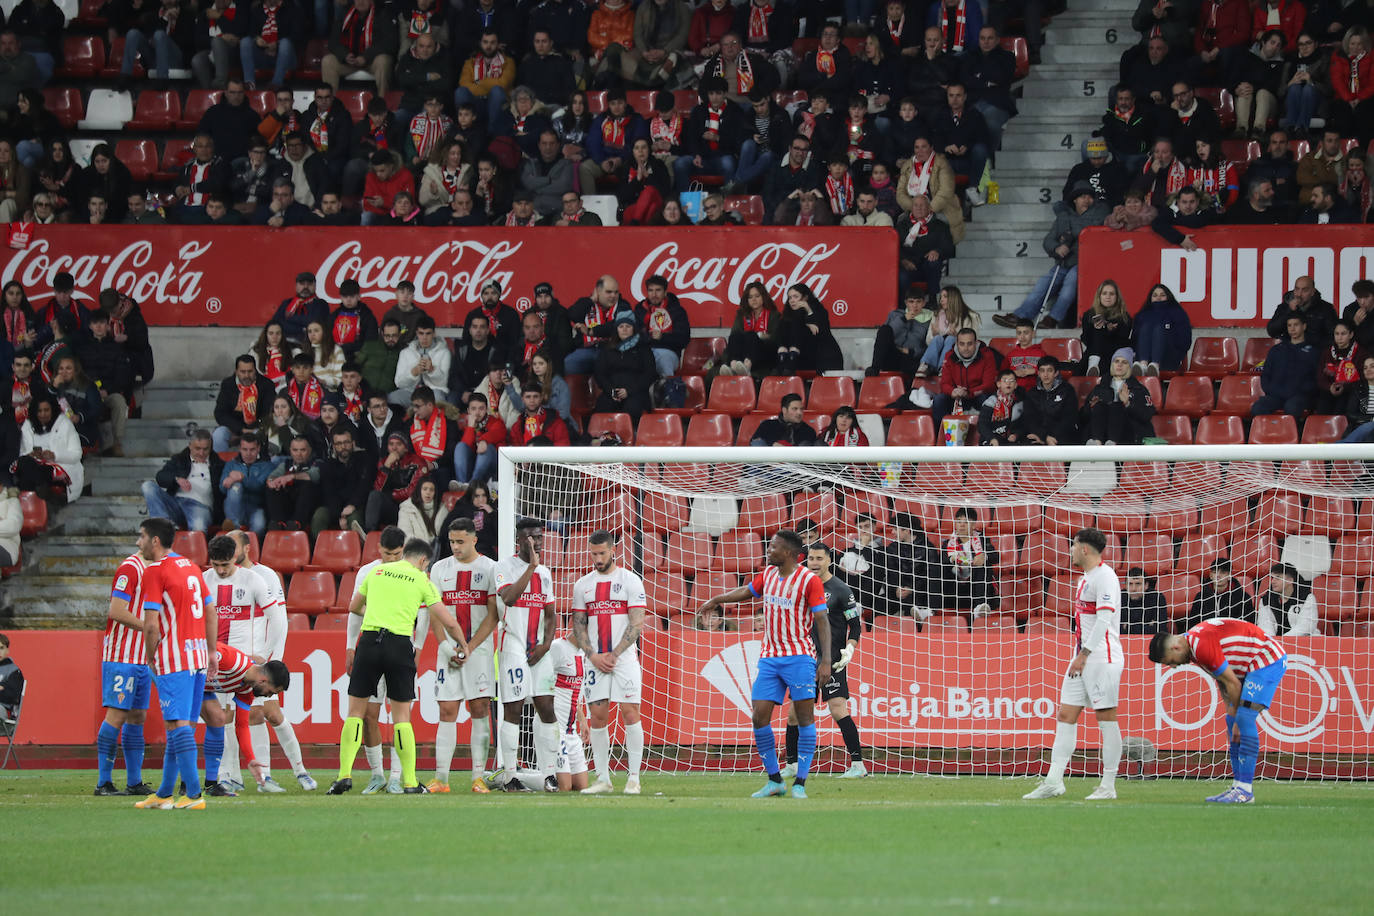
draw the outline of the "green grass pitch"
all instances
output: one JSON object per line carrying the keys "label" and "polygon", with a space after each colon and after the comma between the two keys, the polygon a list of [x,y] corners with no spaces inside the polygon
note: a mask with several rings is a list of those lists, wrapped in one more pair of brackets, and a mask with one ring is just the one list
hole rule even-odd
{"label": "green grass pitch", "polygon": [[860,781],[810,780],[810,800],[747,798],[762,782],[748,775],[645,775],[642,797],[476,796],[458,791],[444,797],[324,796],[325,772],[318,792],[212,799],[206,812],[137,811],[126,798],[91,798],[91,772],[12,770],[0,777],[0,909],[7,914],[244,912],[405,914],[441,911],[516,914],[631,913],[825,913],[963,912],[1302,914],[1367,912],[1374,894],[1374,785],[1260,782],[1254,807],[1204,806],[1222,784],[1175,780],[1120,782],[1117,802],[1083,802],[1096,780],[1070,779],[1068,796],[1038,803],[1019,799],[1035,783],[1027,779],[872,777]]}

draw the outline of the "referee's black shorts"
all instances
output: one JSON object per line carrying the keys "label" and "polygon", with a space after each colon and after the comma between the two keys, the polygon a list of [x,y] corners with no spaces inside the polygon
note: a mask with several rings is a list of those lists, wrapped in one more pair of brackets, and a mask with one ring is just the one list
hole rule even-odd
{"label": "referee's black shorts", "polygon": [[415,697],[416,665],[414,648],[409,636],[381,630],[361,632],[357,643],[348,690],[349,697],[370,698],[376,693],[379,677],[386,677],[387,695],[391,701],[413,701]]}
{"label": "referee's black shorts", "polygon": [[821,684],[820,697],[824,700],[829,700],[838,697],[849,699],[850,695],[846,668],[838,671],[832,671],[830,678]]}

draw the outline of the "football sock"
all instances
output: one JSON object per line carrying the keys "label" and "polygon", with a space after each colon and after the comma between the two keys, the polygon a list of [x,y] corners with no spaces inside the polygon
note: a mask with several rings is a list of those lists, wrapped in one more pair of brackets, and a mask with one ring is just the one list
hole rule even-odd
{"label": "football sock", "polygon": [[197,757],[198,753],[193,729],[188,725],[174,729],[172,737],[176,743],[176,755],[180,777],[185,785],[188,797],[193,798],[199,797],[202,791]]}
{"label": "football sock", "polygon": [[1122,753],[1122,738],[1119,723],[1115,721],[1099,722],[1099,728],[1102,738],[1102,778],[1101,783],[1103,787],[1113,788],[1117,774]]}
{"label": "football sock", "polygon": [[509,776],[514,778],[519,769],[518,752],[520,729],[518,724],[502,720],[499,729],[499,741],[501,757],[501,763],[506,769]]}
{"label": "football sock", "polygon": [[489,720],[486,716],[479,719],[474,718],[471,723],[470,746],[473,779],[484,777],[489,748]]}
{"label": "football sock", "polygon": [[1237,787],[1249,792],[1252,788],[1259,747],[1257,720],[1260,711],[1251,707],[1241,706],[1236,715],[1236,719],[1240,729],[1240,739],[1236,760],[1235,778]]}
{"label": "football sock", "polygon": [[1228,745],[1229,760],[1234,782],[1235,776],[1238,770],[1237,758],[1239,746],[1232,738],[1235,721],[1235,716],[1228,714],[1226,717],[1226,734]]}
{"label": "football sock", "polygon": [[435,739],[435,779],[440,782],[447,783],[456,746],[456,722],[441,721],[437,724]]}
{"label": "football sock", "polygon": [[852,717],[847,715],[835,722],[843,737],[846,748],[853,761],[859,761],[863,759],[862,747],[857,726]]}
{"label": "football sock", "polygon": [[644,735],[642,723],[636,723],[631,725],[626,725],[624,729],[625,745],[627,751],[629,776],[637,778],[640,774],[644,747]]}
{"label": "football sock", "polygon": [[759,728],[755,728],[754,732],[757,750],[765,771],[771,781],[777,782],[781,781],[776,751],[776,740],[772,725],[769,724]]}
{"label": "football sock", "polygon": [[534,725],[534,739],[538,770],[545,776],[555,775],[557,771],[557,761],[559,745],[558,722],[550,722],[546,723],[536,718]]}
{"label": "football sock", "polygon": [[1050,764],[1045,781],[1049,783],[1062,783],[1065,770],[1073,754],[1076,744],[1076,723],[1057,722]]}
{"label": "football sock", "polygon": [[590,732],[594,763],[598,781],[610,781],[609,765],[610,751],[609,728],[591,728]]}
{"label": "football sock", "polygon": [[395,749],[394,734],[394,726],[393,728],[393,743],[391,747],[389,775],[392,780],[399,780],[402,776],[402,758],[397,753]]}
{"label": "football sock", "polygon": [[143,782],[143,775],[142,771],[146,747],[144,732],[144,726],[140,724],[125,723],[121,730],[121,741],[128,785],[133,786]]}
{"label": "football sock", "polygon": [[271,747],[267,723],[265,721],[250,725],[250,734],[253,745],[252,749],[254,758],[262,764],[264,778],[271,777]]}
{"label": "football sock", "polygon": [[393,744],[394,752],[401,762],[401,781],[403,787],[412,787],[417,785],[415,773],[415,762],[416,752],[413,728],[409,722],[395,724],[393,731]]}
{"label": "football sock", "polygon": [[174,743],[170,734],[168,734],[165,742],[161,781],[157,793],[159,798],[171,798],[175,792],[178,770],[178,766]]}
{"label": "football sock", "polygon": [[221,761],[225,750],[225,730],[223,726],[215,727],[207,725],[204,741],[205,780],[206,784],[218,781]]}
{"label": "football sock", "polygon": [[795,764],[798,760],[798,743],[799,725],[787,724],[785,734],[785,743],[786,761],[790,764]]}
{"label": "football sock", "polygon": [[119,729],[102,720],[97,733],[97,755],[98,769],[97,786],[101,786],[112,780],[112,773],[116,746],[119,735]]}
{"label": "football sock", "polygon": [[364,751],[366,759],[374,777],[384,777],[382,745],[365,746]]}
{"label": "football sock", "polygon": [[[340,741],[340,763],[338,779],[351,779],[354,761],[362,741],[363,720],[359,717],[347,717],[342,727]],[[375,750],[378,758],[377,763],[373,765],[374,773],[378,773],[380,769],[380,762],[381,750],[379,745]],[[371,763],[371,752],[375,749],[369,748],[369,762]]]}
{"label": "football sock", "polygon": [[242,775],[241,760],[236,727],[225,727],[225,747],[219,774],[219,779],[232,778],[241,781]]}
{"label": "football sock", "polygon": [[289,721],[284,719],[281,723],[271,727],[279,745],[296,775],[306,772],[303,762],[300,747],[292,726]]}
{"label": "football sock", "polygon": [[817,747],[817,733],[816,724],[812,723],[798,727],[798,755],[796,775],[796,780],[799,784],[803,784],[808,776],[811,763]]}

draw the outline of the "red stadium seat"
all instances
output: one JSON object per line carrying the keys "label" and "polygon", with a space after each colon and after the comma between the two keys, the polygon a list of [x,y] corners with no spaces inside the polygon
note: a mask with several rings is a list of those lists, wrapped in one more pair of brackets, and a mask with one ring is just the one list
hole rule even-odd
{"label": "red stadium seat", "polygon": [[1253,444],[1297,444],[1299,439],[1296,421],[1290,414],[1276,414],[1254,417],[1251,422],[1249,442]]}
{"label": "red stadium seat", "polygon": [[302,570],[292,574],[287,592],[287,609],[289,613],[302,613],[314,616],[327,613],[335,600],[336,592],[333,574],[323,570],[307,571]]}
{"label": "red stadium seat", "polygon": [[1248,501],[1243,497],[1202,505],[1199,511],[1198,530],[1205,534],[1218,534],[1228,538],[1249,527],[1250,513]]}
{"label": "red stadium seat", "polygon": [[643,580],[650,613],[665,619],[690,614],[694,610],[688,600],[688,581],[680,576],[671,575],[647,568],[647,563]]}
{"label": "red stadium seat", "polygon": [[1017,484],[1022,492],[1042,495],[1058,492],[1067,484],[1067,468],[1059,462],[1047,463],[1024,462],[1018,468]]}
{"label": "red stadium seat", "polygon": [[25,538],[33,537],[46,530],[48,519],[48,504],[33,491],[22,491],[19,496],[22,518],[21,536]]}
{"label": "red stadium seat", "polygon": [[1128,538],[1125,546],[1124,565],[1127,569],[1136,566],[1142,567],[1148,576],[1157,576],[1172,572],[1174,567],[1173,540],[1168,534],[1138,534]]}
{"label": "red stadium seat", "polygon": [[1305,444],[1321,444],[1338,442],[1345,436],[1348,426],[1346,416],[1334,415],[1313,415],[1306,418],[1302,432],[1301,442]]}
{"label": "red stadium seat", "polygon": [[884,374],[864,378],[859,393],[857,410],[861,413],[876,414],[883,417],[894,417],[897,412],[887,406],[906,394],[907,389],[901,376],[896,374]]}
{"label": "red stadium seat", "polygon": [[1359,606],[1356,579],[1350,576],[1324,575],[1314,580],[1312,587],[1312,593],[1318,607],[1318,613],[1323,621],[1342,621],[1354,619]]}
{"label": "red stadium seat", "polygon": [[1056,536],[1043,529],[1036,529],[1027,535],[1016,564],[1017,567],[1026,571],[1033,575],[1051,574],[1064,569],[1069,559],[1070,541],[1066,538]]}
{"label": "red stadium seat", "polygon": [[689,446],[710,446],[714,447],[729,446],[734,443],[734,432],[729,414],[718,413],[699,413],[691,418],[688,425],[685,444]]}
{"label": "red stadium seat", "polygon": [[763,198],[759,195],[733,195],[725,198],[724,208],[726,212],[735,212],[739,214],[745,225],[762,225],[764,218],[764,205]]}
{"label": "red stadium seat", "polygon": [[998,505],[989,522],[986,530],[991,534],[1026,535],[1043,524],[1043,513],[1040,506],[1017,503]]}
{"label": "red stadium seat", "polygon": [[769,376],[762,379],[756,402],[756,412],[773,415],[779,412],[782,396],[789,394],[796,394],[802,397],[804,404],[806,396],[805,383],[797,376]]}
{"label": "red stadium seat", "polygon": [[1196,91],[1197,97],[1204,99],[1213,107],[1217,114],[1223,130],[1229,132],[1235,125],[1234,101],[1230,92],[1223,88],[1207,88],[1199,87]]}
{"label": "red stadium seat", "polygon": [[1093,526],[1095,521],[1095,515],[1092,511],[1088,511],[1057,506],[1049,506],[1044,509],[1043,522],[1044,529],[1056,536],[1067,540],[1072,538],[1075,533],[1087,527]]}
{"label": "red stadium seat", "polygon": [[171,549],[175,553],[185,557],[202,569],[208,566],[208,556],[207,541],[204,533],[199,531],[180,530],[175,533]]}
{"label": "red stadium seat", "polygon": [[675,447],[683,445],[684,431],[681,417],[675,414],[654,413],[642,416],[636,431],[635,440],[641,446]]}
{"label": "red stadium seat", "polygon": [[[104,66],[100,68],[99,75],[106,79],[119,79],[125,44],[125,39],[122,35],[112,39],[105,60]],[[133,75],[135,79],[143,79],[148,76],[141,59],[134,62]]]}
{"label": "red stadium seat", "polygon": [[266,535],[262,547],[263,562],[280,574],[287,575],[304,568],[310,561],[310,546],[308,533],[301,531],[269,531]]}
{"label": "red stadium seat", "polygon": [[1212,412],[1215,415],[1248,416],[1253,403],[1261,396],[1262,391],[1258,375],[1233,375],[1222,379],[1214,408]]}
{"label": "red stadium seat", "polygon": [[1114,500],[1100,507],[1095,525],[1105,532],[1121,535],[1130,535],[1144,530],[1146,519],[1148,514],[1145,502],[1137,498]]}
{"label": "red stadium seat", "polygon": [[770,416],[760,413],[751,413],[741,418],[734,444],[741,447],[749,446],[756,430]]}
{"label": "red stadium seat", "polygon": [[838,507],[834,493],[830,491],[813,494],[798,493],[793,499],[791,510],[790,525],[794,530],[800,527],[799,523],[803,520],[809,520],[815,524],[823,536],[829,536],[835,529],[838,523]]}
{"label": "red stadium seat", "polygon": [[306,630],[310,630],[310,616],[303,613],[290,613],[287,615],[288,625],[288,631]]}
{"label": "red stadium seat", "polygon": [[815,50],[819,47],[819,38],[798,38],[793,41],[792,49],[793,55],[799,62],[804,59],[805,55]]}
{"label": "red stadium seat", "polygon": [[1060,617],[1074,617],[1073,610],[1077,586],[1077,578],[1071,575],[1056,575],[1048,578],[1042,616],[1049,618]]}
{"label": "red stadium seat", "polygon": [[100,13],[105,4],[102,0],[81,0],[77,16],[70,24],[90,29],[96,29],[103,28],[107,23],[106,19]]}
{"label": "red stadium seat", "polygon": [[812,380],[807,410],[832,414],[840,405],[853,407],[858,403],[853,379],[847,376],[819,376]]}
{"label": "red stadium seat", "polygon": [[316,632],[327,631],[347,631],[347,615],[339,614],[326,614],[314,618],[314,628]]}
{"label": "red stadium seat", "polygon": [[1189,372],[1216,378],[1236,373],[1240,370],[1240,355],[1238,345],[1234,337],[1199,337],[1194,340],[1189,365]]}
{"label": "red stadium seat", "polygon": [[[1303,534],[1312,534],[1335,538],[1355,529],[1355,510],[1353,501],[1349,498],[1318,495],[1310,496],[1299,530]],[[1374,554],[1370,554],[1369,563],[1370,572],[1374,572]]]}
{"label": "red stadium seat", "polygon": [[356,571],[350,570],[341,576],[335,600],[330,608],[330,613],[344,613],[348,611],[352,598],[356,581]]}
{"label": "red stadium seat", "polygon": [[1040,342],[1046,354],[1054,356],[1063,364],[1062,368],[1074,370],[1083,358],[1083,352],[1082,341],[1078,336],[1073,337],[1047,337]]}
{"label": "red stadium seat", "polygon": [[115,151],[116,157],[128,167],[133,181],[140,183],[150,181],[157,170],[158,156],[156,145],[153,140],[121,140],[116,143]]}
{"label": "red stadium seat", "polygon": [[1266,532],[1250,531],[1237,536],[1230,544],[1229,557],[1235,571],[1253,577],[1266,575],[1271,567],[1279,561],[1280,553],[1275,536]]}
{"label": "red stadium seat", "polygon": [[294,74],[296,79],[303,82],[313,82],[321,79],[322,58],[327,51],[327,43],[325,39],[315,38],[308,41],[298,67]]}
{"label": "red stadium seat", "polygon": [[630,415],[626,413],[597,413],[592,415],[587,425],[588,435],[595,439],[609,432],[618,436],[622,445],[629,446],[634,444],[634,433],[633,422]]}
{"label": "red stadium seat", "polygon": [[105,58],[104,43],[100,38],[88,35],[65,34],[62,40],[62,63],[56,70],[57,76],[69,79],[82,80],[94,77],[101,71]]}
{"label": "red stadium seat", "polygon": [[644,496],[642,508],[641,521],[644,532],[672,532],[680,530],[687,525],[689,514],[689,507],[687,497],[677,494],[648,491]]}
{"label": "red stadium seat", "polygon": [[1336,542],[1333,552],[1333,561],[1330,571],[1332,575],[1345,576],[1368,577],[1371,573],[1371,565],[1374,560],[1374,535],[1364,534],[1344,534]]}
{"label": "red stadium seat", "polygon": [[1175,377],[1170,383],[1162,412],[1169,414],[1179,414],[1198,419],[1210,412],[1214,404],[1211,377],[1188,375]]}
{"label": "red stadium seat", "polygon": [[340,89],[335,94],[354,122],[359,122],[366,117],[367,104],[374,95],[371,91],[352,89]]}
{"label": "red stadium seat", "polygon": [[181,105],[179,95],[174,91],[145,89],[138,94],[133,118],[124,126],[127,131],[137,131],[158,132],[172,130],[181,115]]}
{"label": "red stadium seat", "polygon": [[363,545],[359,563],[364,564],[377,560],[380,556],[379,552],[381,531],[375,531],[368,534]]}
{"label": "red stadium seat", "polygon": [[1164,462],[1140,462],[1128,461],[1121,464],[1117,485],[1118,490],[1127,493],[1155,494],[1167,490],[1170,475],[1169,465]]}
{"label": "red stadium seat", "polygon": [[752,532],[729,532],[721,536],[710,569],[734,573],[752,573],[762,565],[764,558],[764,541]]}
{"label": "red stadium seat", "polygon": [[679,575],[684,574],[693,575],[699,570],[704,570],[710,567],[714,551],[710,536],[703,533],[670,532],[667,539],[665,573]]}
{"label": "red stadium seat", "polygon": [[654,113],[654,100],[658,90],[631,90],[626,92],[626,100],[629,107],[647,120],[651,118]]}
{"label": "red stadium seat", "polygon": [[[691,595],[696,607],[713,597],[729,593],[739,587],[742,579],[739,575],[714,571],[702,571],[696,575]],[[749,606],[727,605],[724,609],[725,616],[730,617],[746,612]],[[689,614],[695,613],[695,608],[691,607],[686,609]]]}
{"label": "red stadium seat", "polygon": [[1195,438],[1196,444],[1244,444],[1245,437],[1243,424],[1239,416],[1223,416],[1212,415],[1203,417],[1199,420]]}
{"label": "red stadium seat", "polygon": [[[1152,504],[1146,527],[1150,532],[1161,532],[1173,535],[1181,535],[1196,528],[1198,524],[1198,512],[1195,504],[1183,505],[1166,504],[1161,498]],[[1186,500],[1191,504],[1191,498]]]}
{"label": "red stadium seat", "polygon": [[1086,376],[1073,376],[1067,380],[1069,384],[1073,389],[1080,404],[1085,403],[1088,396],[1100,381],[1100,377]]}
{"label": "red stadium seat", "polygon": [[335,575],[341,575],[347,571],[354,570],[360,565],[361,549],[360,540],[356,532],[349,530],[322,530],[315,543],[311,562],[307,570],[323,570]]}
{"label": "red stadium seat", "polygon": [[1258,141],[1241,139],[1228,139],[1222,141],[1221,153],[1223,158],[1231,162],[1243,165],[1258,158],[1261,154],[1261,147]]}
{"label": "red stadium seat", "polygon": [[888,430],[886,444],[890,446],[932,446],[935,438],[933,419],[927,411],[900,413],[891,419]]}
{"label": "red stadium seat", "polygon": [[1258,531],[1285,537],[1299,532],[1303,509],[1301,499],[1297,493],[1277,490],[1269,490],[1260,495],[1252,527]]}
{"label": "red stadium seat", "polygon": [[260,89],[247,91],[247,98],[250,105],[260,116],[265,116],[267,112],[275,107],[274,93],[268,89]]}
{"label": "red stadium seat", "polygon": [[1145,376],[1138,379],[1144,388],[1145,387],[1150,396],[1152,402],[1158,410],[1164,403],[1164,393],[1161,381],[1158,377],[1152,376]]}
{"label": "red stadium seat", "polygon": [[593,412],[596,398],[593,392],[593,384],[592,377],[588,375],[572,374],[565,378],[570,390],[571,409],[574,415],[585,424],[586,418]]}
{"label": "red stadium seat", "polygon": [[210,107],[218,102],[222,94],[221,90],[192,89],[187,95],[180,118],[177,122],[177,129],[181,131],[188,131],[197,129],[201,120]]}
{"label": "red stadium seat", "polygon": [[158,171],[153,178],[158,181],[171,181],[178,177],[184,165],[191,160],[193,153],[187,141],[183,138],[171,138],[166,142]]}
{"label": "red stadium seat", "polygon": [[655,407],[653,411],[657,414],[675,414],[681,417],[690,417],[703,409],[706,402],[706,390],[703,375],[683,375],[679,377],[683,383],[685,390],[684,403],[682,407]]}
{"label": "red stadium seat", "polygon": [[679,368],[679,374],[685,376],[703,374],[707,364],[713,361],[719,363],[725,352],[727,339],[723,337],[692,337],[684,350],[682,362]]}
{"label": "red stadium seat", "polygon": [[981,462],[969,464],[966,484],[970,491],[997,495],[1007,495],[1015,492],[1015,464],[1010,462]]}
{"label": "red stadium seat", "polygon": [[738,530],[758,532],[768,536],[787,526],[788,514],[788,506],[783,496],[779,494],[772,494],[765,496],[746,497],[742,502],[739,512]]}
{"label": "red stadium seat", "polygon": [[70,130],[84,117],[84,105],[80,90],[72,87],[55,88],[48,87],[43,89],[43,94],[47,108],[57,119],[62,126]]}
{"label": "red stadium seat", "polygon": [[1005,36],[999,39],[1000,47],[1012,53],[1016,63],[1013,79],[1018,80],[1024,79],[1029,74],[1030,66],[1028,43],[1025,37],[1019,36]]}
{"label": "red stadium seat", "polygon": [[1214,534],[1191,534],[1182,539],[1175,568],[1178,573],[1195,574],[1205,572],[1216,559],[1226,555],[1226,540],[1222,536]]}
{"label": "red stadium seat", "polygon": [[792,104],[798,104],[808,101],[809,96],[806,90],[794,90],[788,91],[784,90],[774,92],[773,97],[775,103],[779,108],[784,108]]}
{"label": "red stadium seat", "polygon": [[1241,367],[1241,372],[1258,371],[1268,352],[1276,342],[1273,338],[1263,337],[1250,337],[1246,342],[1242,352]]}
{"label": "red stadium seat", "polygon": [[712,381],[705,410],[726,413],[733,417],[740,418],[754,410],[756,399],[753,379],[746,376],[718,376]]}
{"label": "red stadium seat", "polygon": [[1156,581],[1155,587],[1164,596],[1170,620],[1177,620],[1186,616],[1193,598],[1199,590],[1199,579],[1197,575],[1176,575],[1161,576]]}

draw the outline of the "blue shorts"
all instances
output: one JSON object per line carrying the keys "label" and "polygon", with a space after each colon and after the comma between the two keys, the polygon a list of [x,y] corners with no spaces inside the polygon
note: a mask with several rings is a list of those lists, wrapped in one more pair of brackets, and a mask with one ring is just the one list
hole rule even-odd
{"label": "blue shorts", "polygon": [[1272,702],[1279,683],[1286,671],[1286,656],[1262,668],[1248,672],[1242,682],[1241,701],[1268,708]]}
{"label": "blue shorts", "polygon": [[206,671],[180,671],[155,676],[161,710],[164,721],[188,721],[193,723],[198,720],[203,699]]}
{"label": "blue shorts", "polygon": [[760,659],[757,677],[753,685],[752,699],[783,703],[786,694],[790,694],[793,701],[816,698],[817,692],[817,660],[809,655],[764,658]]}
{"label": "blue shorts", "polygon": [[146,665],[111,662],[102,662],[101,674],[102,680],[102,707],[124,710],[148,710],[150,703],[150,698],[153,675],[150,667]]}

